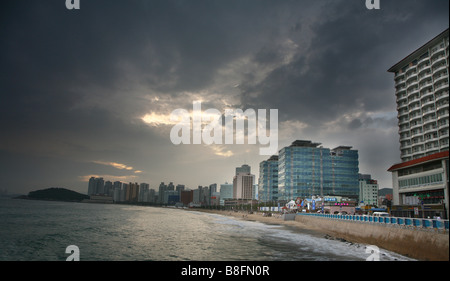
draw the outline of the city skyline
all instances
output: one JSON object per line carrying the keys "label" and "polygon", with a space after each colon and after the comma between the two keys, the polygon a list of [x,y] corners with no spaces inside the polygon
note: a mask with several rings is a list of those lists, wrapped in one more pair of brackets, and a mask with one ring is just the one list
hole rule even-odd
{"label": "city skyline", "polygon": [[19,0],[4,5],[0,29],[6,40],[1,44],[0,123],[2,134],[0,140],[1,178],[9,193],[23,193],[53,186],[59,186],[85,193],[90,177],[103,177],[111,181],[148,183],[153,190],[162,182],[181,183],[190,188],[233,181],[235,167],[247,164],[257,170],[260,162],[270,157],[258,154],[259,145],[174,145],[170,140],[170,113],[177,108],[192,108],[193,101],[201,101],[204,109],[215,108],[222,112],[227,108],[278,109],[278,150],[299,139],[319,142],[325,147],[351,146],[359,152],[359,173],[372,175],[381,188],[392,187],[391,173],[386,170],[393,164],[400,161],[396,100],[393,76],[387,69],[449,27],[448,0],[381,1],[381,10],[368,10],[363,0],[343,1],[196,1],[84,1],[80,10],[67,10],[63,1],[39,1],[27,2]]}

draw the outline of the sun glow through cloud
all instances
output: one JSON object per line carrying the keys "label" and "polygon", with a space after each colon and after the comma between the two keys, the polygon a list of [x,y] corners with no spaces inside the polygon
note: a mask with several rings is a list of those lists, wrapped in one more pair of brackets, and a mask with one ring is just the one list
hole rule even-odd
{"label": "sun glow through cloud", "polygon": [[95,161],[91,161],[94,163],[102,165],[111,166],[117,169],[124,170],[133,170],[133,167],[129,166],[128,166],[124,164],[113,162]]}

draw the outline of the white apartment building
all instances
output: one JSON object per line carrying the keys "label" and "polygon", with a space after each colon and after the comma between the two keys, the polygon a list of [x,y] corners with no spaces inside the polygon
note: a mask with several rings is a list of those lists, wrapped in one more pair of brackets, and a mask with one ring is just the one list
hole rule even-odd
{"label": "white apartment building", "polygon": [[360,205],[369,206],[377,206],[378,204],[378,194],[379,186],[376,180],[372,179],[370,175],[360,175],[359,180],[359,201]]}
{"label": "white apartment building", "polygon": [[399,126],[401,163],[392,166],[387,170],[392,172],[393,194],[393,205],[390,213],[397,216],[440,217],[449,218],[449,177],[448,173],[449,159],[449,29],[447,29],[390,68],[389,72],[395,73],[395,84]]}
{"label": "white apartment building", "polygon": [[253,199],[253,189],[254,175],[246,173],[238,173],[233,179],[233,198],[236,199]]}
{"label": "white apartment building", "polygon": [[389,72],[395,73],[395,82],[399,129],[401,158],[402,162],[423,157],[449,149],[449,75],[448,71],[449,63],[449,28],[390,68]]}

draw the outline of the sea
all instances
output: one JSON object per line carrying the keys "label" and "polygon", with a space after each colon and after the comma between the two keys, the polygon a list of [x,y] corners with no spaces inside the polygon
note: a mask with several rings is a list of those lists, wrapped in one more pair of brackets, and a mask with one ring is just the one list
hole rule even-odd
{"label": "sea", "polygon": [[[303,230],[286,226],[242,220],[227,216],[202,212],[179,209],[116,204],[99,204],[28,200],[0,197],[0,261],[66,261],[74,252],[66,252],[69,246],[76,246],[79,261],[366,261],[372,252],[366,250],[368,245],[330,239],[321,234],[310,230]],[[413,259],[392,252],[380,249],[379,257],[381,261],[409,261]]]}

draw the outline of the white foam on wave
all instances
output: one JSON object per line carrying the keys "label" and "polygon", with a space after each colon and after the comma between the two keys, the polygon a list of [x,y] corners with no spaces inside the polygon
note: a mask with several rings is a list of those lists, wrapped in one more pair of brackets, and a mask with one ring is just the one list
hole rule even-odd
{"label": "white foam on wave", "polygon": [[[370,245],[347,242],[339,240],[329,239],[316,235],[294,231],[287,228],[282,225],[277,225],[267,224],[260,222],[240,220],[232,217],[214,214],[207,214],[214,219],[213,222],[219,225],[233,226],[230,229],[231,232],[260,238],[277,243],[283,243],[296,246],[299,251],[307,253],[314,253],[321,256],[324,259],[366,260],[371,255],[371,251],[366,252],[366,248]],[[412,261],[415,260],[396,253],[379,248],[379,257],[380,261]]]}

